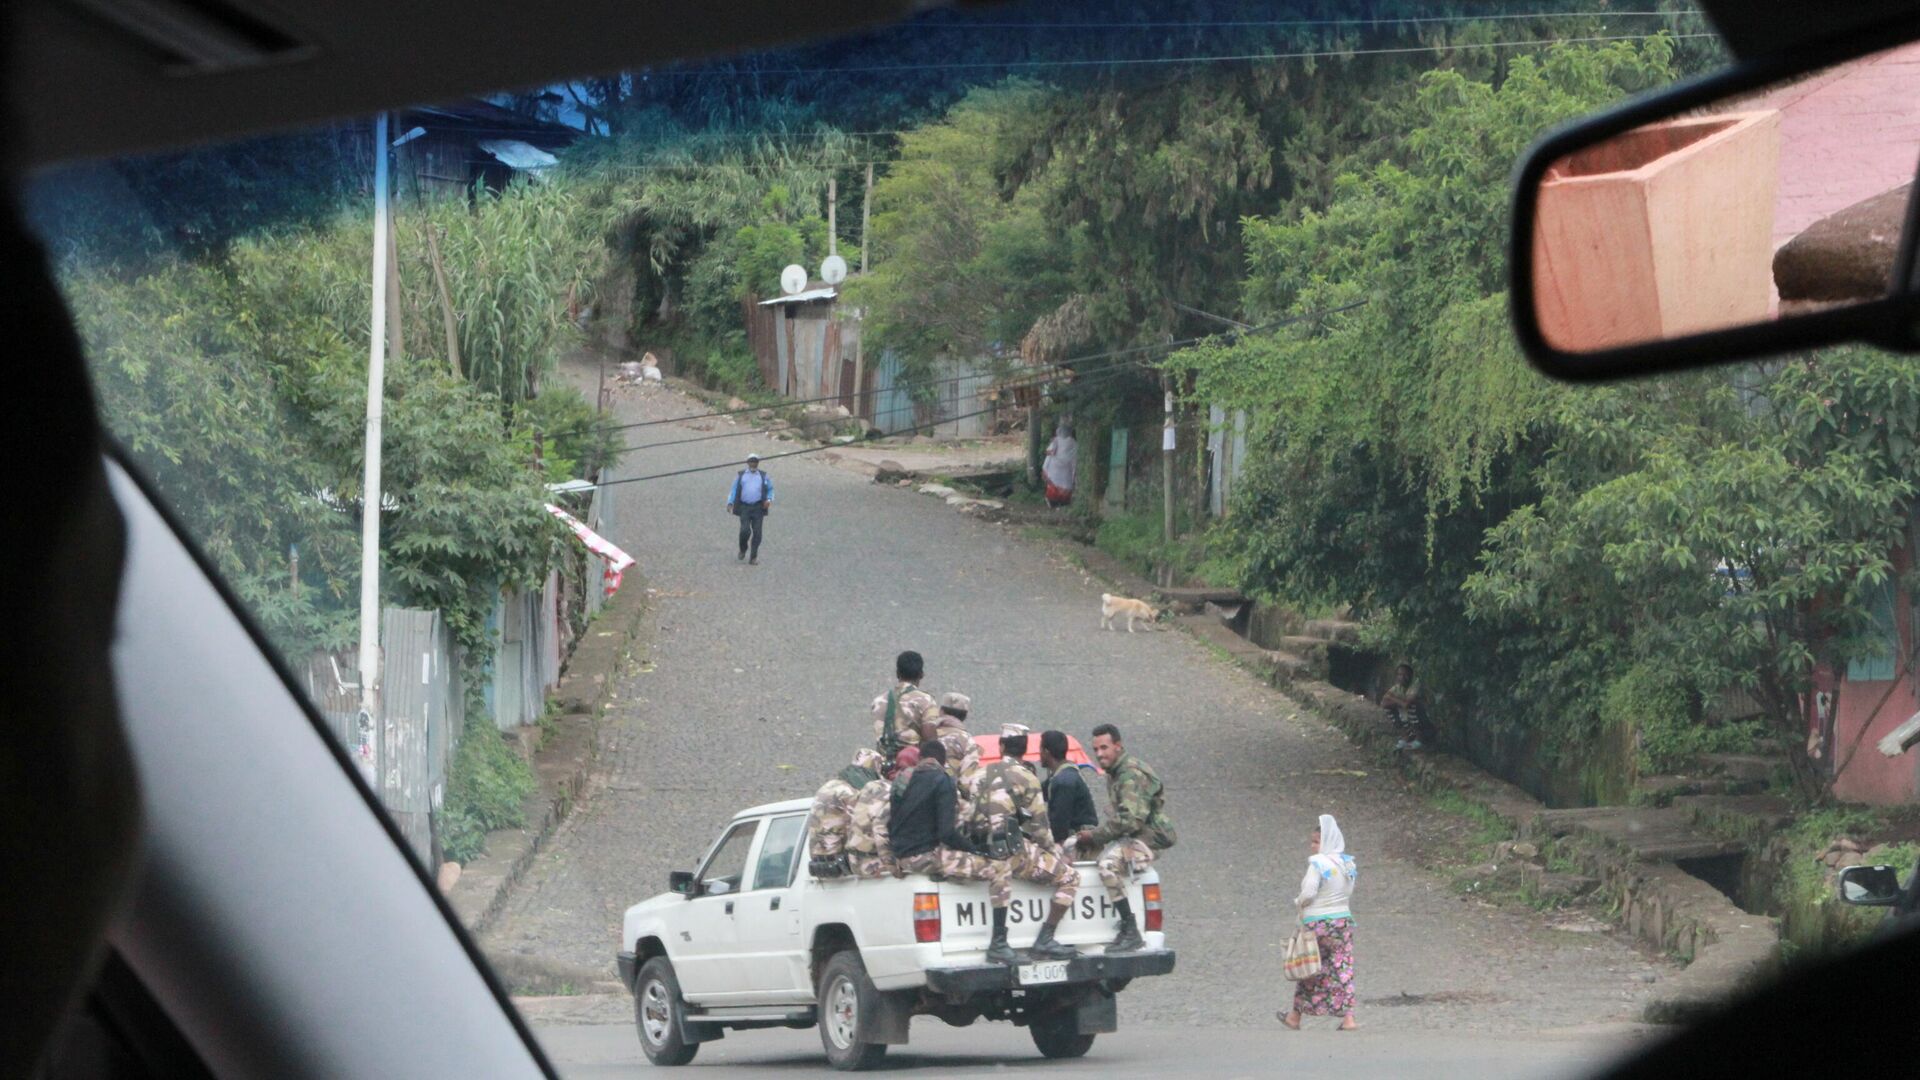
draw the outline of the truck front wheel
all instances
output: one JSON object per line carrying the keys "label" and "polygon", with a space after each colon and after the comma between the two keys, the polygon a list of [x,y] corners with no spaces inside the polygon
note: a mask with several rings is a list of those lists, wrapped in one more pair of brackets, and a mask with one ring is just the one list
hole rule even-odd
{"label": "truck front wheel", "polygon": [[830,1064],[841,1071],[858,1071],[875,1067],[886,1054],[886,1044],[867,1041],[867,1026],[877,1006],[877,992],[868,978],[857,950],[847,949],[832,955],[822,971],[817,991],[821,1042]]}
{"label": "truck front wheel", "polygon": [[690,1063],[699,1049],[699,1044],[685,1042],[681,1036],[682,1013],[685,1009],[671,962],[664,956],[656,956],[645,963],[635,980],[636,1022],[643,1051],[651,1063],[657,1066],[678,1066]]}
{"label": "truck front wheel", "polygon": [[1047,1058],[1077,1058],[1087,1054],[1095,1040],[1095,1035],[1077,1033],[1074,1010],[1062,1009],[1033,1019],[1029,1025],[1029,1031],[1038,1050]]}

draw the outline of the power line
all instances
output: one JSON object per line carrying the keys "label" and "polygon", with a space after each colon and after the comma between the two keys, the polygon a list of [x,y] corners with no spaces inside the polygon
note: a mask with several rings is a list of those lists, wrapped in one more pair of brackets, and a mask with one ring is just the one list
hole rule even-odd
{"label": "power line", "polygon": [[[600,486],[610,486],[655,480],[737,467],[738,461],[728,461],[712,465],[692,467],[644,476],[602,482]],[[915,431],[928,430],[993,411],[998,406],[994,406],[942,419],[934,422],[901,429],[890,434],[897,435]],[[850,443],[829,443],[823,445],[761,456],[760,461],[773,460],[836,449],[844,449]],[[867,441],[872,441],[877,437],[870,435]]]}
{"label": "power line", "polygon": [[[691,467],[643,476],[602,482],[603,487],[669,478],[736,467],[737,461],[728,461],[712,465]],[[1307,313],[1239,332],[1216,336],[1234,337],[1296,323],[1364,306],[1370,301],[1360,300],[1336,308]],[[997,405],[890,432],[889,436],[928,430],[997,410]],[[819,446],[760,456],[765,461],[844,448],[852,443],[829,443]],[[1169,342],[1164,345],[1141,347],[1145,349],[1178,347],[1207,339],[1196,338],[1181,342]],[[1095,373],[1117,374],[1130,365],[1113,364]],[[695,416],[646,423],[664,423],[700,418]],[[875,441],[879,435],[870,433],[866,441]],[[1076,381],[1083,377],[1076,372],[1070,372]],[[1130,349],[1119,352],[1138,352],[1142,349]]]}
{"label": "power line", "polygon": [[[1367,304],[1368,300],[1360,300],[1335,307],[1308,312],[1236,331],[1131,347],[1063,359],[1057,363],[1029,365],[1012,369],[1004,375],[1036,374],[1087,363],[1197,344],[1215,337],[1233,338],[1279,328],[1352,310]],[[766,409],[839,401],[848,395],[833,394],[813,398],[785,400],[771,405],[751,405],[740,408],[588,428],[588,432],[612,432],[715,417],[729,416]],[[912,387],[939,386],[968,379],[986,377],[982,372],[937,380],[911,383]],[[1113,364],[1087,371],[1073,370],[1074,377],[1082,377],[1106,370]],[[877,389],[856,391],[852,396],[856,399],[884,392]]]}
{"label": "power line", "polygon": [[[623,448],[620,453],[624,454],[648,449],[668,447],[715,440],[739,438],[748,436],[777,434],[804,428],[805,424],[784,423],[778,426],[765,428],[750,428],[722,433],[640,444]],[[1091,375],[1083,376],[1076,372],[1067,372],[1045,379],[1034,380],[1029,386],[1066,379],[1070,385],[1082,385],[1118,375],[1143,362],[1135,361],[1129,363],[1104,367]],[[916,410],[920,405],[911,402],[906,405],[896,405],[876,413],[874,419]],[[894,430],[883,434],[889,436],[900,433]],[[968,376],[987,379],[991,376]]]}
{"label": "power line", "polygon": [[1681,34],[1662,33],[1653,34],[1589,36],[1569,38],[1543,38],[1497,42],[1463,43],[1445,45],[1299,51],[1295,52],[1166,57],[964,62],[864,65],[812,68],[771,68],[734,72],[717,72],[701,69],[664,68],[654,73],[679,77],[805,75],[915,72],[929,70],[957,70],[1159,66],[1163,65],[1241,62],[1272,62],[1285,60],[1451,52],[1455,51],[1650,40],[1656,37],[1683,40],[1706,38],[1718,40],[1718,35],[1704,32]]}
{"label": "power line", "polygon": [[1657,17],[1676,18],[1701,15],[1699,11],[1610,11],[1499,13],[1473,15],[1285,20],[1233,20],[1022,22],[925,21],[908,24],[910,30],[930,29],[949,30],[978,29],[1142,29],[1304,27],[1327,26],[1373,26],[1445,24],[1465,25],[1478,22],[1605,17]]}

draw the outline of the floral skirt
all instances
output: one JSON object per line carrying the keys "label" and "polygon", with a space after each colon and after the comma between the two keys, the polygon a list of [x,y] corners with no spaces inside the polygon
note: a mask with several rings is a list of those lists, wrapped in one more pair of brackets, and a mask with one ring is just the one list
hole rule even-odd
{"label": "floral skirt", "polygon": [[1354,1008],[1352,940],[1353,930],[1351,917],[1313,921],[1308,924],[1318,940],[1321,954],[1322,970],[1318,976],[1296,982],[1292,1009],[1304,1015],[1349,1016]]}

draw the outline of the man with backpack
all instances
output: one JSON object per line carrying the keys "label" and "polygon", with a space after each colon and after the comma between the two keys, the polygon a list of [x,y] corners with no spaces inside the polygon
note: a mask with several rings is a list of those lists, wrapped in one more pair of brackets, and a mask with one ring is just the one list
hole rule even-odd
{"label": "man with backpack", "polygon": [[1076,849],[1083,853],[1100,850],[1096,868],[1121,918],[1121,930],[1106,950],[1108,954],[1131,953],[1146,946],[1127,896],[1123,874],[1128,878],[1141,874],[1153,863],[1157,852],[1174,846],[1177,838],[1166,809],[1163,784],[1148,764],[1126,753],[1117,726],[1104,722],[1093,729],[1094,753],[1107,773],[1110,811],[1106,822],[1092,829],[1081,829],[1076,835]]}
{"label": "man with backpack", "polygon": [[740,522],[738,541],[740,559],[747,559],[751,565],[757,565],[759,548],[761,544],[764,519],[770,511],[773,500],[773,486],[769,475],[760,469],[758,453],[748,454],[745,468],[738,473],[728,496],[727,511],[738,517]]}

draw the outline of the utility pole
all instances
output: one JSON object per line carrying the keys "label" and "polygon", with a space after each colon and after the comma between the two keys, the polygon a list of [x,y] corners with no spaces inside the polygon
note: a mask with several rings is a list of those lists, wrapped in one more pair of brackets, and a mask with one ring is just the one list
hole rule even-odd
{"label": "utility pole", "polygon": [[1163,428],[1162,454],[1163,506],[1163,539],[1170,546],[1174,538],[1174,502],[1173,491],[1174,469],[1174,456],[1176,445],[1176,430],[1174,416],[1174,397],[1167,374],[1163,371],[1161,375],[1161,384],[1163,391],[1165,418]]}
{"label": "utility pole", "polygon": [[868,227],[870,218],[871,198],[873,183],[873,166],[870,161],[866,166],[861,225],[861,242],[859,272],[865,274],[868,267]]}
{"label": "utility pole", "polygon": [[828,193],[829,245],[829,256],[837,254],[837,178],[830,177]]}
{"label": "utility pole", "polygon": [[389,233],[388,116],[383,111],[375,120],[374,232],[372,248],[372,318],[366,413],[362,516],[361,580],[358,677],[362,714],[372,725],[375,791],[383,781],[384,727],[378,696],[380,674],[379,631],[379,545],[381,494],[381,460]]}

